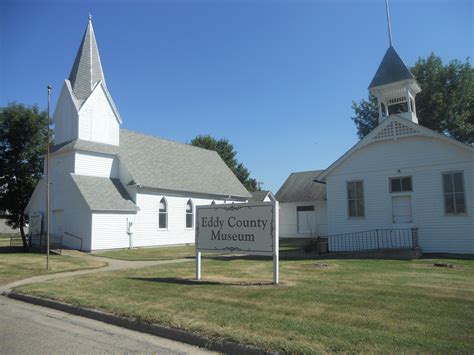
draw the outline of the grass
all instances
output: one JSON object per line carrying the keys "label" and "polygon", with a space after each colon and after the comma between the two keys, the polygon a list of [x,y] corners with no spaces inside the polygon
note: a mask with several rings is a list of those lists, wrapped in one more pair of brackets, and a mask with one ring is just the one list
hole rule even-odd
{"label": "grass", "polygon": [[84,269],[96,268],[101,267],[106,265],[106,263],[92,259],[93,260],[86,260],[67,256],[55,255],[50,255],[50,271],[45,270],[46,264],[46,258],[45,254],[33,253],[13,253],[0,253],[0,285],[2,285],[22,279],[39,275]]}
{"label": "grass", "polygon": [[96,308],[119,315],[188,330],[217,339],[225,339],[254,345],[267,350],[275,350],[293,353],[358,352],[393,353],[474,353],[474,260],[441,260],[455,265],[454,269],[433,267],[434,260],[422,259],[410,261],[380,260],[327,260],[281,261],[281,285],[276,287],[268,283],[271,278],[271,261],[234,259],[222,260],[204,259],[203,264],[203,283],[193,281],[194,263],[168,265],[135,270],[100,273],[20,287],[17,291],[59,300],[75,305]]}
{"label": "grass", "polygon": [[[10,234],[1,234],[0,232],[0,248],[5,247],[9,247],[10,245],[10,239],[12,235]],[[15,238],[21,238],[19,235],[15,234],[14,233]]]}
{"label": "grass", "polygon": [[138,261],[165,260],[184,258],[190,258],[195,257],[195,249],[194,245],[190,245],[169,247],[147,248],[123,249],[112,250],[101,252],[96,252],[91,255],[93,255],[115,259],[123,260]]}
{"label": "grass", "polygon": [[[96,252],[92,254],[98,256],[121,260],[140,261],[163,260],[167,260],[183,258],[195,258],[195,248],[194,244],[189,245],[166,247],[147,248],[125,249],[110,250],[101,252]],[[280,251],[283,252],[283,257],[285,252],[291,252],[301,250],[309,244],[309,240],[301,238],[297,239],[282,239],[280,242]]]}

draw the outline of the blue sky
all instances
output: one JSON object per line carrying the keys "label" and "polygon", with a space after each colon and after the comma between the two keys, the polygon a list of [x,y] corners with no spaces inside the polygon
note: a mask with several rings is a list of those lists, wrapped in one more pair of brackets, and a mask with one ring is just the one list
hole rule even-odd
{"label": "blue sky", "polygon": [[[107,84],[124,121],[122,127],[186,143],[199,134],[210,134],[218,138],[225,137],[236,147],[239,159],[251,170],[252,176],[265,183],[262,187],[276,191],[291,172],[326,168],[357,141],[355,126],[351,120],[351,102],[367,96],[367,88],[388,45],[384,0],[347,1],[253,0],[86,1],[43,1],[3,0],[0,5],[0,106],[15,101],[46,108],[46,87],[49,82],[53,87],[53,104],[55,104],[64,79],[68,76],[87,23],[87,15],[91,12]],[[473,57],[474,9],[471,0],[392,0],[391,7],[394,46],[408,65],[433,52],[446,61]]]}

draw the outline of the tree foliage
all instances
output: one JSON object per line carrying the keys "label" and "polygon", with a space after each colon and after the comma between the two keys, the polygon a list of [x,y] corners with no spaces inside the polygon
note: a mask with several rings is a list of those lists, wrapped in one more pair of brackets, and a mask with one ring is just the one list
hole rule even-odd
{"label": "tree foliage", "polygon": [[250,172],[242,163],[237,161],[236,157],[237,153],[227,139],[220,139],[218,140],[209,135],[199,135],[189,143],[194,146],[216,151],[223,160],[240,181],[249,191],[253,191],[257,190],[257,183],[256,179],[250,177]]}
{"label": "tree foliage", "polygon": [[27,220],[23,213],[38,181],[42,174],[42,160],[41,155],[45,153],[47,146],[47,113],[39,111],[38,106],[28,107],[22,104],[11,103],[7,106],[0,108],[0,211],[7,212],[7,224],[15,228],[20,228],[24,248],[28,248],[24,228]]}
{"label": "tree foliage", "polygon": [[[420,124],[426,127],[454,138],[468,144],[474,144],[474,69],[468,60],[464,63],[457,60],[452,61],[444,65],[440,57],[431,54],[427,59],[420,58],[411,69],[422,90],[416,97],[417,116]],[[378,114],[377,99],[370,94],[368,100],[362,99],[359,103],[353,102],[352,107],[355,114],[352,118],[356,125],[358,137],[362,138],[378,125]]]}

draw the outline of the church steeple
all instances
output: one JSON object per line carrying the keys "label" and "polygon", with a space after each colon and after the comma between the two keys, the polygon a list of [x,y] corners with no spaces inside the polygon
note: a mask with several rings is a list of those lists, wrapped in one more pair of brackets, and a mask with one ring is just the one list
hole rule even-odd
{"label": "church steeple", "polygon": [[92,18],[89,14],[89,20],[77,54],[69,76],[64,82],[57,104],[53,119],[55,126],[55,134],[54,143],[58,144],[78,139],[114,145],[119,145],[119,127],[122,122],[120,115],[106,86],[97,45],[92,24]]}
{"label": "church steeple", "polygon": [[377,97],[379,109],[379,122],[392,114],[398,114],[413,122],[418,123],[416,112],[415,97],[421,90],[415,78],[396,51],[392,44],[390,20],[388,0],[386,0],[387,20],[388,24],[389,42],[389,46],[376,73],[369,86],[370,93]]}
{"label": "church steeple", "polygon": [[89,14],[89,20],[74,63],[68,79],[70,82],[74,93],[77,99],[84,100],[90,95],[95,85],[100,81],[105,85],[105,80],[102,68],[98,49],[92,24],[92,16]]}

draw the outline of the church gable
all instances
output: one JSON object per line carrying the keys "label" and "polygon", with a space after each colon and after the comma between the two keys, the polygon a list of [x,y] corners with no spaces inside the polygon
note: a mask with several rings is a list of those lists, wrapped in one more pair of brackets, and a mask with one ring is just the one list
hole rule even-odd
{"label": "church gable", "polygon": [[79,112],[79,139],[87,140],[106,144],[119,145],[119,118],[116,114],[114,107],[111,103],[106,92],[107,89],[102,86],[102,84],[98,84],[82,106]]}
{"label": "church gable", "polygon": [[408,126],[408,125],[403,122],[398,121],[394,120],[386,124],[384,128],[382,129],[375,135],[370,139],[373,141],[377,141],[387,139],[395,139],[408,136],[419,134],[420,132],[419,130]]}
{"label": "church gable", "polygon": [[53,117],[53,121],[55,125],[55,143],[58,144],[77,138],[78,132],[78,106],[71,89],[69,81],[65,79],[58,101],[55,112]]}
{"label": "church gable", "polygon": [[[390,160],[385,150],[395,145],[397,146],[393,159],[398,161],[410,159],[420,164],[434,153],[440,162],[444,156],[449,157],[454,157],[459,156],[465,152],[466,156],[472,158],[474,148],[444,135],[395,115],[392,115],[381,123],[371,132],[331,165],[319,178],[321,181],[325,181],[326,177],[336,171],[350,159],[349,165],[363,164],[367,171],[381,169],[379,162],[385,162]],[[379,151],[380,154],[364,158],[356,162],[354,157],[358,157],[366,151]],[[446,158],[447,161],[452,158]]]}

